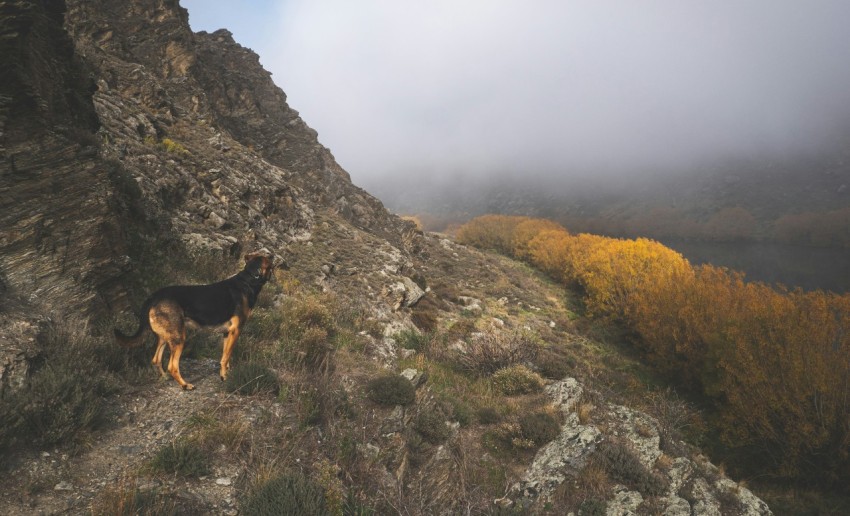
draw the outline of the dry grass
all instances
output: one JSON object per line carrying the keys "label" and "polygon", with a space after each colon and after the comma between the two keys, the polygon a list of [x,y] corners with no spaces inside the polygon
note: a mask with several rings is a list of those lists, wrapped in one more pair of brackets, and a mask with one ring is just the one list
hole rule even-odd
{"label": "dry grass", "polygon": [[514,365],[533,362],[537,355],[539,346],[533,337],[525,332],[502,332],[490,331],[470,340],[466,347],[465,352],[456,354],[455,360],[460,368],[472,374],[483,376],[491,375],[497,371]]}

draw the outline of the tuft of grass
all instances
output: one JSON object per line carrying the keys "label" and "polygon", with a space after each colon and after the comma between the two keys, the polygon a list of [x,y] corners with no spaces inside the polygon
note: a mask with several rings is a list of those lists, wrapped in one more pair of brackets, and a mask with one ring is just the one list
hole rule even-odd
{"label": "tuft of grass", "polygon": [[405,330],[395,335],[395,339],[401,348],[418,351],[422,351],[427,345],[431,337],[427,334],[418,332],[414,330]]}
{"label": "tuft of grass", "polygon": [[411,383],[405,378],[399,375],[388,375],[375,378],[369,381],[367,385],[367,397],[374,402],[384,406],[404,405],[408,405],[414,401],[415,397],[415,389]]}
{"label": "tuft of grass", "polygon": [[151,466],[154,471],[170,473],[185,477],[199,477],[208,474],[209,470],[209,465],[205,453],[198,445],[193,442],[171,442],[162,447],[152,461]]}
{"label": "tuft of grass", "polygon": [[324,491],[320,486],[299,473],[288,473],[273,478],[251,491],[242,502],[240,513],[247,516],[297,515],[312,516],[322,516],[331,514],[327,506]]}
{"label": "tuft of grass", "polygon": [[224,389],[228,392],[234,392],[243,395],[253,395],[259,393],[270,393],[277,395],[280,389],[280,383],[275,373],[268,368],[260,364],[252,362],[246,362],[239,364],[230,370],[224,384]]}
{"label": "tuft of grass", "polygon": [[183,145],[169,138],[162,138],[161,145],[164,150],[169,153],[187,154],[190,152]]}
{"label": "tuft of grass", "polygon": [[166,496],[157,490],[141,491],[137,488],[133,480],[122,478],[115,486],[109,486],[99,493],[92,502],[90,509],[92,516],[134,516],[142,514],[171,515],[198,513],[202,512],[200,508],[178,507],[178,502],[174,496]]}
{"label": "tuft of grass", "polygon": [[543,387],[543,381],[541,377],[523,365],[515,365],[496,371],[490,379],[495,389],[505,395],[511,396],[515,395],[535,393],[540,392]]}

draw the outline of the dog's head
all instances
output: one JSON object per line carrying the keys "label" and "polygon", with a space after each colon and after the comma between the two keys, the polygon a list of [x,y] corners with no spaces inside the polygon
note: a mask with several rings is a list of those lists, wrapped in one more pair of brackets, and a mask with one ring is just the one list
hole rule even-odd
{"label": "dog's head", "polygon": [[274,269],[278,266],[272,257],[265,254],[253,253],[245,254],[245,269],[254,279],[266,282],[272,278],[274,273]]}

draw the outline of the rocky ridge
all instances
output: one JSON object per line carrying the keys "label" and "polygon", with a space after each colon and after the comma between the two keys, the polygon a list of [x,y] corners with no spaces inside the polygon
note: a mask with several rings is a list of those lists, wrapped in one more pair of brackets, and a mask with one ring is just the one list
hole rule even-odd
{"label": "rocky ridge", "polygon": [[[413,430],[422,414],[441,411],[436,371],[419,352],[404,347],[400,335],[422,333],[422,312],[429,310],[437,328],[470,321],[479,333],[528,329],[553,346],[576,340],[560,290],[515,263],[461,246],[439,236],[422,233],[390,213],[374,197],[355,186],[271,80],[253,52],[238,45],[227,31],[193,34],[178,0],[0,2],[0,42],[4,59],[0,96],[2,163],[0,175],[0,237],[1,387],[20,390],[38,362],[43,331],[48,325],[113,318],[133,307],[149,289],[188,275],[173,269],[213,264],[215,273],[232,272],[243,252],[264,248],[285,257],[292,267],[291,279],[362,308],[371,328],[355,335],[366,361],[346,355],[332,378],[350,399],[359,400],[362,428],[357,444],[359,458],[376,482],[368,502],[406,513],[488,512],[498,505],[523,506],[545,512],[556,491],[579,475],[600,444],[614,439],[635,452],[646,469],[659,470],[658,424],[651,417],[614,403],[598,403],[594,424],[580,421],[575,407],[584,390],[573,377],[551,382],[534,403],[549,404],[565,421],[558,437],[535,454],[504,458],[486,450],[476,457],[462,450],[481,450],[483,426],[449,422],[445,442],[431,445]],[[96,507],[106,491],[129,481],[141,492],[169,492],[190,506],[223,513],[237,513],[237,499],[254,473],[249,464],[221,451],[210,474],[192,480],[137,474],[162,445],[190,434],[199,414],[211,410],[236,427],[275,429],[292,465],[323,463],[322,442],[332,438],[333,428],[302,428],[280,400],[254,397],[249,404],[219,391],[210,359],[187,360],[185,367],[198,389],[186,394],[167,384],[140,384],[108,398],[112,422],[99,432],[96,446],[24,452],[4,461],[6,472],[0,508],[4,514],[76,513]],[[685,454],[672,460],[666,494],[651,498],[666,514],[717,513],[719,491],[743,514],[769,514],[764,504],[704,463],[696,464]],[[416,403],[407,407],[375,408],[363,399],[364,375],[399,368],[416,387]],[[626,486],[617,486],[606,505],[609,515],[647,512],[646,497]],[[497,472],[506,483],[500,494],[482,502],[482,489],[463,475],[478,468]],[[280,294],[257,312],[259,318],[281,304]],[[454,350],[464,353],[462,339]]]}

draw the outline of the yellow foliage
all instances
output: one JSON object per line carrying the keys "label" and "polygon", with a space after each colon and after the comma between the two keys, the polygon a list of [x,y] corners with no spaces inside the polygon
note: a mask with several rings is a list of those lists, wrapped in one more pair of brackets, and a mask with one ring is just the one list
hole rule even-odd
{"label": "yellow foliage", "polygon": [[[657,367],[716,401],[723,437],[733,446],[746,446],[766,453],[764,467],[772,467],[775,474],[790,477],[813,473],[830,482],[850,473],[850,295],[782,290],[760,283],[745,282],[743,274],[712,266],[693,267],[679,253],[649,239],[623,240],[584,234],[572,235],[555,223],[537,219],[491,215],[474,219],[459,229],[459,238],[466,243],[497,250],[525,260],[562,283],[582,288],[589,315],[612,317],[624,323],[639,336],[638,344]],[[730,231],[741,238],[753,228],[748,222]],[[732,209],[715,217],[718,224],[737,213]]]}

